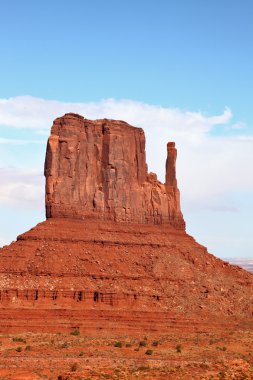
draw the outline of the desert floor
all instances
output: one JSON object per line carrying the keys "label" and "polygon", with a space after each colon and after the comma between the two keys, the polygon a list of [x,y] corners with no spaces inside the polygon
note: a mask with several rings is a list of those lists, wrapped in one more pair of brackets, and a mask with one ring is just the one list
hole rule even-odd
{"label": "desert floor", "polygon": [[81,380],[102,379],[174,379],[230,379],[253,379],[253,331],[244,328],[235,330],[229,329],[215,333],[200,332],[192,333],[175,332],[161,335],[104,337],[98,338],[84,336],[79,330],[74,330],[69,333],[46,334],[30,333],[11,335],[0,335],[0,379],[30,380],[45,379],[64,380],[77,379]]}

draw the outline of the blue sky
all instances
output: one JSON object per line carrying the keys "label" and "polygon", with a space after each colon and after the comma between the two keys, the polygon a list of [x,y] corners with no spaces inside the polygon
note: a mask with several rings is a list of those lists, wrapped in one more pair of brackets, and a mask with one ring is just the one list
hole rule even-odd
{"label": "blue sky", "polygon": [[223,0],[132,1],[96,0],[92,1],[64,0],[45,1],[10,0],[1,4],[0,20],[1,50],[0,71],[0,176],[0,245],[14,240],[17,235],[44,218],[43,194],[44,190],[43,167],[46,140],[54,117],[73,110],[91,118],[102,117],[113,117],[123,119],[137,126],[143,127],[147,135],[147,158],[150,169],[158,172],[159,178],[163,181],[164,169],[164,151],[167,140],[175,140],[179,149],[178,174],[183,208],[188,230],[213,253],[221,257],[239,256],[252,256],[251,217],[253,210],[253,182],[251,171],[253,155],[252,69],[253,55],[253,25],[252,21],[253,1]]}

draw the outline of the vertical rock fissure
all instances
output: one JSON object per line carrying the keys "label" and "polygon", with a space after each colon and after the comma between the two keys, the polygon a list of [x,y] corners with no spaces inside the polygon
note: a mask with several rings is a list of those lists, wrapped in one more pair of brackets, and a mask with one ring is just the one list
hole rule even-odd
{"label": "vertical rock fissure", "polygon": [[102,126],[103,139],[102,142],[102,155],[101,170],[102,186],[104,197],[104,202],[105,212],[109,212],[109,206],[108,202],[109,194],[109,180],[108,176],[109,156],[110,138],[109,129],[105,122]]}

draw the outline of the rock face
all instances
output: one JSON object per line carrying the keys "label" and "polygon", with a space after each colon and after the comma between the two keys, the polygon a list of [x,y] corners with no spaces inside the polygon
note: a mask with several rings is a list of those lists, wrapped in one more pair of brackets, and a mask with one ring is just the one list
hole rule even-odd
{"label": "rock face", "polygon": [[75,114],[68,114],[55,120],[51,130],[51,135],[48,142],[45,164],[46,190],[46,212],[47,218],[61,217],[70,218],[96,218],[121,222],[152,224],[164,224],[169,223],[180,229],[184,229],[185,225],[180,208],[180,195],[177,187],[176,172],[176,151],[175,144],[170,142],[167,146],[168,154],[166,164],[166,180],[165,185],[158,181],[156,174],[147,172],[145,149],[145,136],[142,129],[133,127],[122,121],[109,120],[105,119],[92,121]]}

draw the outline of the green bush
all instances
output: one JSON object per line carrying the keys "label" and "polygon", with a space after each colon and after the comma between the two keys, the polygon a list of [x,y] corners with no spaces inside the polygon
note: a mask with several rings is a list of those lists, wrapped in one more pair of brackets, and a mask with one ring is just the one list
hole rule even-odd
{"label": "green bush", "polygon": [[224,346],[222,347],[218,346],[217,345],[216,350],[225,351],[228,349]]}
{"label": "green bush", "polygon": [[176,351],[179,353],[183,352],[182,351],[182,349],[181,345],[177,345],[176,347]]}
{"label": "green bush", "polygon": [[144,353],[147,355],[152,355],[153,353],[154,352],[150,349],[149,349]]}
{"label": "green bush", "polygon": [[78,362],[77,364],[76,362],[72,364],[70,368],[70,369],[72,372],[76,372],[78,368]]}
{"label": "green bush", "polygon": [[114,347],[122,348],[122,342],[120,341],[118,341],[114,343]]}
{"label": "green bush", "polygon": [[11,339],[13,340],[11,341],[15,342],[19,342],[26,343],[26,340],[22,338],[18,337],[15,337]]}
{"label": "green bush", "polygon": [[74,336],[78,336],[80,333],[79,329],[75,329],[75,330],[70,333],[70,334]]}
{"label": "green bush", "polygon": [[141,347],[145,347],[147,344],[145,340],[141,341],[139,343],[140,348]]}

